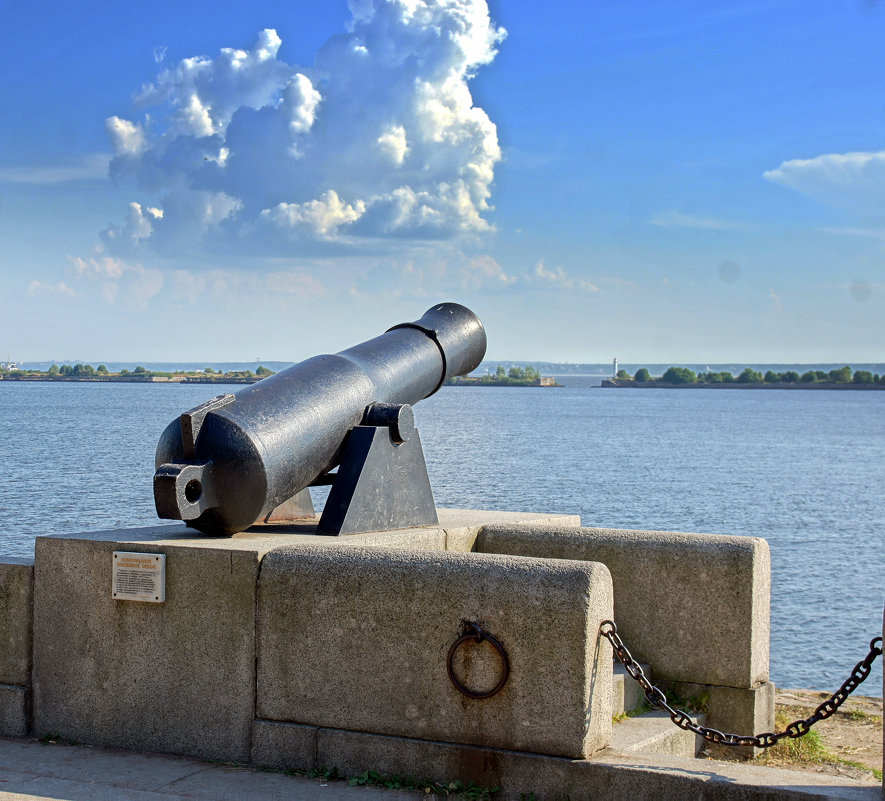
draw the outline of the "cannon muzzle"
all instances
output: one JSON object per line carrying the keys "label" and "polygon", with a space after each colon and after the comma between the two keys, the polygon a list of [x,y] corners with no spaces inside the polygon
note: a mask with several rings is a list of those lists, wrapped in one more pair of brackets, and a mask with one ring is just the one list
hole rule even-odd
{"label": "cannon muzzle", "polygon": [[418,321],[396,325],[382,335],[336,354],[315,356],[233,394],[222,395],[182,415],[165,429],[157,446],[154,485],[155,504],[160,518],[179,519],[207,534],[220,535],[238,532],[268,517],[278,506],[313,484],[331,482],[323,478],[339,463],[355,426],[384,427],[389,433],[391,448],[414,446],[417,438],[410,406],[436,392],[448,378],[475,370],[485,355],[486,337],[481,321],[468,309],[456,303],[441,303],[428,310]]}

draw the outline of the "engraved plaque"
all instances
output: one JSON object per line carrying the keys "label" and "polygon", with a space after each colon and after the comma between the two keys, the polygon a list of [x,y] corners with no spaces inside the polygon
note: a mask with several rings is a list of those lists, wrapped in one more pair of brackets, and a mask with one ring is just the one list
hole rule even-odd
{"label": "engraved plaque", "polygon": [[165,568],[166,558],[165,554],[141,553],[114,551],[113,556],[113,568],[112,597],[117,600],[141,601],[155,603],[165,602]]}

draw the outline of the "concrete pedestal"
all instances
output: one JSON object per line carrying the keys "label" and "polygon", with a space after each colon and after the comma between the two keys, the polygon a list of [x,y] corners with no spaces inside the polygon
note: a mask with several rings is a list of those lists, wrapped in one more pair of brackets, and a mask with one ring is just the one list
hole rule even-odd
{"label": "concrete pedestal", "polygon": [[[254,706],[255,590],[261,558],[273,543],[266,538],[249,537],[224,540],[196,539],[183,525],[95,533],[72,538],[37,538],[35,559],[33,726],[36,735],[50,733],[92,744],[184,754],[229,761],[246,761]],[[111,587],[113,551],[166,554],[166,601],[158,604],[112,599]]]}
{"label": "concrete pedestal", "polygon": [[[0,690],[0,734],[53,734],[79,742],[289,768],[336,767],[353,775],[367,771],[423,773],[434,779],[501,783],[505,799],[531,791],[539,797],[587,789],[602,793],[629,780],[628,757],[611,756],[611,650],[598,633],[600,620],[613,616],[633,654],[651,665],[653,677],[686,689],[701,687],[709,694],[711,725],[739,732],[768,730],[772,693],[768,678],[768,552],[763,539],[581,528],[576,516],[441,510],[439,526],[335,538],[314,535],[312,525],[265,525],[229,538],[205,538],[181,525],[37,538],[35,563],[0,564]],[[511,673],[498,694],[481,700],[465,697],[450,683],[446,668],[449,647],[472,621],[497,638],[507,653]],[[113,552],[165,554],[165,602],[150,603],[112,598]],[[467,686],[485,690],[500,675],[501,663],[488,643],[466,644],[457,651],[456,670]]]}
{"label": "concrete pedestal", "polygon": [[[50,732],[79,742],[190,755],[228,761],[248,761],[256,700],[256,597],[261,560],[273,549],[305,544],[336,551],[379,546],[444,552],[449,540],[468,550],[482,526],[492,521],[578,524],[577,517],[440,510],[440,526],[339,538],[314,536],[312,524],[259,526],[231,538],[202,537],[180,524],[36,539],[33,605],[33,732],[39,736]],[[113,599],[111,591],[113,551],[166,554],[166,595],[163,604]],[[0,721],[10,735],[23,733],[19,724],[6,712]],[[0,692],[0,702],[15,710],[22,708],[20,693],[7,700]],[[29,637],[16,627],[15,638]],[[21,670],[6,680],[15,684]]]}

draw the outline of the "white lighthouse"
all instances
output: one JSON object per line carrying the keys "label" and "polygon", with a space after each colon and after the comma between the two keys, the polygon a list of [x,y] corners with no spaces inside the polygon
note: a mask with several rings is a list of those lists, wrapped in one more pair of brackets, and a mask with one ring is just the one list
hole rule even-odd
{"label": "white lighthouse", "polygon": [[613,378],[617,378],[618,370],[618,361],[616,357],[613,360]]}

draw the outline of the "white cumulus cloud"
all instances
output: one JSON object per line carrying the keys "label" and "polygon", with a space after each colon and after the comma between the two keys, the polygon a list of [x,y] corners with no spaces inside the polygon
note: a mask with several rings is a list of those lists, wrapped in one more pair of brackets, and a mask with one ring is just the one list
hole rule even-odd
{"label": "white cumulus cloud", "polygon": [[325,295],[326,291],[319,281],[312,276],[302,271],[291,270],[273,272],[266,275],[263,286],[268,293],[289,297],[299,300],[307,300]]}
{"label": "white cumulus cloud", "polygon": [[322,96],[305,75],[298,73],[289,79],[282,95],[282,104],[290,110],[289,127],[293,134],[300,134],[308,132],[313,125]]}
{"label": "white cumulus cloud", "polygon": [[469,259],[459,267],[458,271],[461,287],[466,290],[477,290],[483,288],[504,288],[512,285],[518,280],[515,276],[508,274],[494,258],[488,255],[474,257]]}
{"label": "white cumulus cloud", "polygon": [[185,58],[174,67],[159,74],[155,82],[143,88],[136,99],[140,105],[151,106],[167,104],[172,113],[167,119],[167,134],[193,135],[199,137],[223,133],[233,114],[241,107],[259,109],[277,100],[284,85],[293,74],[286,64],[276,59],[281,41],[275,30],[260,31],[255,47],[250,51],[223,47],[215,60],[201,56]]}
{"label": "white cumulus cloud", "polygon": [[262,218],[282,228],[294,231],[302,230],[313,236],[324,238],[334,237],[342,226],[348,225],[359,219],[365,211],[365,202],[357,201],[356,205],[349,205],[343,202],[334,190],[329,190],[321,198],[300,204],[281,203],[273,209],[261,211]]}
{"label": "white cumulus cloud", "polygon": [[590,292],[598,292],[599,288],[591,282],[579,277],[571,276],[561,267],[548,268],[543,261],[539,261],[530,274],[536,285],[540,285],[560,289],[575,289]]}
{"label": "white cumulus cloud", "polygon": [[111,280],[116,280],[121,277],[125,269],[125,263],[119,259],[106,256],[84,258],[76,257],[71,260],[77,277],[99,278]]}
{"label": "white cumulus cloud", "polygon": [[[100,254],[93,257],[75,257],[70,259],[74,274],[84,288],[94,286],[105,302],[112,304],[120,303],[142,307],[163,289],[165,279],[162,271],[144,267],[139,263],[131,263],[115,257]],[[64,294],[76,294],[72,290]]]}
{"label": "white cumulus cloud", "polygon": [[520,278],[506,271],[498,261],[489,255],[472,255],[453,251],[442,255],[437,252],[416,259],[380,259],[370,263],[370,267],[358,276],[350,290],[352,295],[374,295],[383,294],[398,297],[406,296],[428,298],[438,297],[453,289],[461,292],[509,290],[517,285]]}
{"label": "white cumulus cloud", "polygon": [[[252,49],[222,48],[216,57],[193,56],[166,68],[136,95],[137,115],[110,117],[106,125],[115,152],[110,174],[151,197],[132,204],[125,222],[112,224],[101,234],[106,252],[122,256],[147,249],[167,256],[188,247],[283,256],[297,254],[296,243],[349,248],[380,239],[446,240],[487,231],[494,170],[501,157],[496,127],[485,112],[473,104],[468,82],[478,69],[492,61],[506,32],[492,23],[485,0],[351,0],[352,18],[344,32],[329,38],[310,67],[290,65],[278,57],[281,39],[275,30],[261,30]],[[162,216],[151,216],[147,208],[162,210]]]}
{"label": "white cumulus cloud", "polygon": [[382,150],[391,160],[394,164],[398,166],[402,164],[408,151],[405,128],[401,125],[396,125],[389,128],[376,140]]}
{"label": "white cumulus cloud", "polygon": [[863,214],[881,215],[885,210],[885,151],[872,152],[850,152],[842,154],[827,154],[808,159],[795,159],[782,162],[777,168],[763,173],[765,179],[788,187],[817,200]]}
{"label": "white cumulus cloud", "polygon": [[76,291],[64,282],[48,283],[37,280],[33,280],[28,284],[27,291],[28,296],[35,296],[40,294],[57,295],[63,295],[71,297],[76,296]]}
{"label": "white cumulus cloud", "polygon": [[145,150],[147,143],[144,131],[140,125],[113,115],[105,120],[105,127],[116,156],[121,157],[131,156],[136,158]]}
{"label": "white cumulus cloud", "polygon": [[[131,252],[137,248],[141,240],[149,238],[153,232],[154,223],[163,218],[163,212],[159,209],[142,205],[136,202],[130,202],[128,213],[122,225],[111,225],[101,234],[107,248],[116,252]],[[78,262],[86,264],[86,260],[79,259]],[[87,261],[96,262],[95,258]],[[114,262],[112,258],[105,261]]]}

